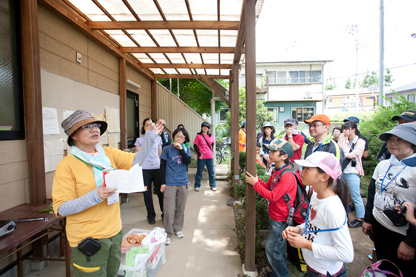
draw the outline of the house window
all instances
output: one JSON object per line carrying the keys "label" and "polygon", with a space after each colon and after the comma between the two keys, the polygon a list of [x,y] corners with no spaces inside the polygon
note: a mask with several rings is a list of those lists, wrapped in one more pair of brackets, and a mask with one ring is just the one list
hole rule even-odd
{"label": "house window", "polygon": [[272,123],[273,121],[273,123],[277,123],[278,121],[278,109],[277,107],[275,108],[267,108],[267,111],[272,113],[273,115]]}
{"label": "house window", "polygon": [[311,118],[315,113],[315,108],[313,107],[292,107],[291,110],[292,118],[296,119],[299,122],[303,122],[303,121]]}
{"label": "house window", "polygon": [[322,81],[321,71],[311,71],[312,81],[312,83],[321,83]]}
{"label": "house window", "polygon": [[224,123],[226,120],[228,111],[230,110],[228,109],[224,109],[220,110],[220,120],[219,118],[220,123]]}
{"label": "house window", "polygon": [[299,71],[289,71],[289,83],[294,84],[299,83]]}
{"label": "house window", "polygon": [[23,94],[22,89],[20,45],[19,16],[19,1],[2,1],[2,15],[0,18],[0,23],[2,27],[2,31],[0,35],[0,77],[0,129],[0,140],[24,139],[23,104]]}
{"label": "house window", "polygon": [[274,71],[267,71],[268,80],[269,84],[277,84],[276,76],[276,72]]}
{"label": "house window", "polygon": [[276,74],[276,83],[279,84],[287,84],[287,82],[286,71],[277,71]]}

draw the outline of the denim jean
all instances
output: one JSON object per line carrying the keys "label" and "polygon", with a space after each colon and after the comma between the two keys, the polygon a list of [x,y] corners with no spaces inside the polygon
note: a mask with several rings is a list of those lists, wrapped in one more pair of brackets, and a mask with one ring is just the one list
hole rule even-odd
{"label": "denim jean", "polygon": [[365,210],[364,211],[364,206],[360,193],[360,177],[358,174],[352,173],[345,173],[341,175],[343,176],[342,177],[347,183],[349,188],[350,194],[355,206],[356,213],[356,217],[359,218],[364,218]]}
{"label": "denim jean", "polygon": [[272,272],[272,277],[289,277],[289,273],[287,267],[286,242],[283,238],[282,235],[283,230],[287,227],[287,222],[282,222],[276,221],[270,218],[269,219],[269,235],[266,244],[265,249],[266,251],[266,255],[271,266]]}
{"label": "denim jean", "polygon": [[332,275],[327,272],[327,274],[322,274],[311,271],[311,270],[309,266],[307,268],[307,272],[305,276],[308,277],[332,277],[330,276],[342,277],[347,276],[347,272],[345,266],[345,264],[340,271],[340,272],[335,275]]}
{"label": "denim jean", "polygon": [[208,171],[209,179],[209,183],[211,188],[215,188],[216,186],[214,171],[213,164],[213,159],[198,159],[197,162],[197,172],[195,176],[195,182],[194,187],[197,188],[201,187],[202,173],[205,166],[206,165]]}

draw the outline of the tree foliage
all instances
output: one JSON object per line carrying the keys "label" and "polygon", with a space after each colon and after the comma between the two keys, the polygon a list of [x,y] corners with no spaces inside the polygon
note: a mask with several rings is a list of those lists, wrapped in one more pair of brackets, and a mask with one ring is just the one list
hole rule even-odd
{"label": "tree foliage", "polygon": [[[211,115],[211,107],[212,91],[208,89],[202,84],[198,81],[194,79],[179,79],[179,98],[188,105],[201,115],[204,113],[210,115]],[[172,79],[172,93],[177,95],[178,81],[177,79]],[[222,101],[216,101],[215,106],[216,112],[227,105]],[[166,78],[162,79],[157,80],[164,86],[169,89],[169,79]],[[227,88],[228,88],[228,81],[217,81]]]}
{"label": "tree foliage", "polygon": [[[368,88],[371,85],[378,85],[379,83],[379,78],[377,72],[371,72],[371,75],[367,70],[367,73],[363,80],[363,81],[360,85],[360,87]],[[391,86],[394,80],[390,70],[388,69],[386,69],[386,73],[384,77],[384,81],[385,81],[384,85],[388,87],[389,86]]]}
{"label": "tree foliage", "polygon": [[351,80],[352,79],[348,78],[345,85],[345,89],[351,89],[352,83],[351,85]]}
{"label": "tree foliage", "polygon": [[325,90],[335,90],[337,88],[335,80],[332,77],[328,80],[327,81],[325,86]]}
{"label": "tree foliage", "polygon": [[[256,129],[260,129],[264,122],[273,120],[273,112],[268,112],[267,107],[264,106],[264,101],[260,100],[257,100],[256,111],[257,116],[256,125]],[[244,88],[240,88],[239,93],[239,126],[241,126],[241,122],[246,121],[246,93]],[[231,120],[230,111],[227,112],[227,117],[224,123],[217,125],[216,131],[219,136],[226,137],[230,137],[231,125]]]}

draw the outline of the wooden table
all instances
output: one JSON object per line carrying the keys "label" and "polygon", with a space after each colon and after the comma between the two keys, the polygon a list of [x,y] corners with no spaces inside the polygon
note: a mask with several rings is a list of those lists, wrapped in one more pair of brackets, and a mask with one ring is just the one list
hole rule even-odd
{"label": "wooden table", "polygon": [[[57,218],[54,214],[44,213],[40,213],[38,211],[49,207],[49,204],[21,204],[10,209],[0,212],[0,220],[7,220],[26,219],[33,218],[46,217],[47,221],[42,220],[26,222],[16,222],[16,229],[12,232],[0,238],[0,261],[17,252],[18,274],[19,277],[23,276],[22,259],[38,260],[59,261],[66,261],[66,276],[71,277],[70,252],[70,247],[66,239],[65,232],[65,218]],[[61,257],[65,255],[65,259],[59,258],[49,258],[49,250],[47,246],[47,255],[46,257],[41,249],[36,249],[39,245],[40,240],[43,239],[48,238],[48,234],[53,231],[57,231],[60,232]],[[35,253],[40,251],[42,254],[33,258],[24,258],[22,254],[22,249],[31,243]]]}

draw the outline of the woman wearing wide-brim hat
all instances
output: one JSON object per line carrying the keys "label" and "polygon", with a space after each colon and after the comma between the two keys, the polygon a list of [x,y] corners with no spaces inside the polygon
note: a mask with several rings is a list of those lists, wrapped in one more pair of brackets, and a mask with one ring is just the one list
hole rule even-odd
{"label": "woman wearing wide-brim hat", "polygon": [[[53,207],[56,216],[66,216],[66,235],[71,248],[71,257],[74,268],[75,276],[85,276],[86,272],[90,276],[116,276],[120,265],[121,249],[121,243],[123,234],[118,199],[115,188],[109,189],[103,186],[103,174],[106,170],[115,169],[128,169],[137,163],[142,164],[151,148],[161,128],[160,124],[152,127],[153,131],[146,133],[146,139],[139,152],[135,154],[126,152],[110,147],[103,147],[99,145],[101,135],[107,130],[107,122],[95,119],[89,112],[82,110],[77,110],[60,124],[68,136],[67,142],[70,148],[66,157],[59,162],[55,171],[52,190]],[[88,236],[96,240],[102,246],[95,254],[89,257],[78,249],[78,245],[82,242],[86,243]]]}
{"label": "woman wearing wide-brim hat", "polygon": [[265,165],[269,168],[270,168],[272,164],[269,158],[269,155],[270,149],[266,148],[268,147],[263,147],[264,144],[272,144],[272,142],[275,141],[274,133],[275,135],[275,129],[273,125],[269,122],[265,122],[261,128],[263,135],[259,140],[259,142],[261,146],[260,150],[259,155],[262,159]]}
{"label": "woman wearing wide-brim hat", "polygon": [[404,123],[396,126],[391,130],[380,135],[380,139],[386,141],[389,152],[392,154],[389,160],[383,160],[377,166],[373,174],[371,182],[368,189],[368,197],[362,231],[367,235],[371,231],[374,242],[378,259],[388,259],[397,265],[403,273],[403,276],[411,276],[414,274],[416,239],[416,227],[408,223],[403,215],[399,214],[394,205],[401,205],[406,201],[416,206],[416,167],[413,165],[408,165],[406,160],[413,160],[416,148],[416,124],[412,123]]}

